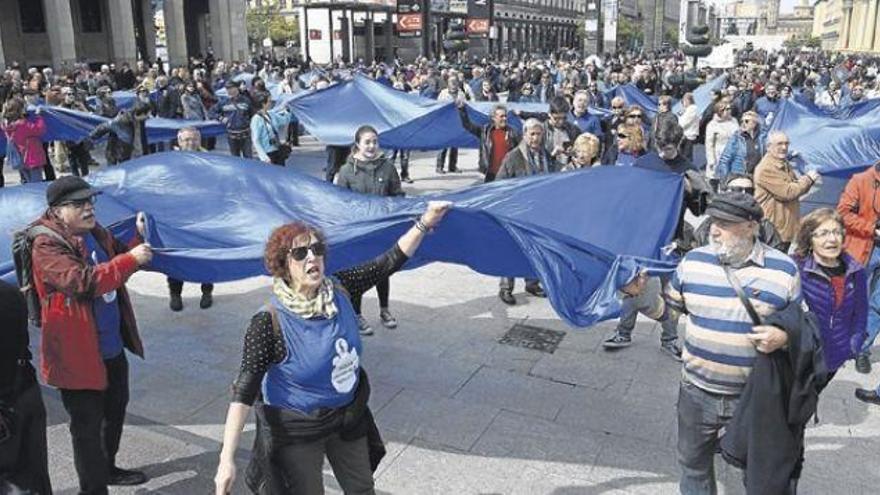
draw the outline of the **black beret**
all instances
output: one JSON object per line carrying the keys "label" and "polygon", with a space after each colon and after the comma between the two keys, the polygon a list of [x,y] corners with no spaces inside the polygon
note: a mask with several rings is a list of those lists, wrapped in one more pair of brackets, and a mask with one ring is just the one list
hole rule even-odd
{"label": "black beret", "polygon": [[706,212],[708,216],[725,221],[732,222],[760,221],[763,217],[763,211],[753,196],[740,192],[725,192],[714,196],[710,202]]}
{"label": "black beret", "polygon": [[73,201],[86,199],[101,193],[93,189],[86,181],[79,177],[73,176],[64,176],[50,183],[46,191],[47,204],[50,206],[57,206],[63,203]]}

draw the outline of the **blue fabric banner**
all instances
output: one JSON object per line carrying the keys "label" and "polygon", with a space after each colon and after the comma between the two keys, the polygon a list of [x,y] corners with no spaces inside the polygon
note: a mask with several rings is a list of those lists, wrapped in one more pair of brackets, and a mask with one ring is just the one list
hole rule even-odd
{"label": "blue fabric banner", "polygon": [[[552,305],[565,322],[584,327],[614,315],[617,307],[614,291],[633,275],[636,266],[664,267],[662,249],[673,237],[684,188],[680,176],[635,168],[609,167],[494,182],[451,193],[412,198],[384,198],[353,193],[289,169],[214,154],[174,152],[151,155],[90,175],[87,179],[103,192],[97,203],[97,218],[123,237],[130,235],[136,211],[148,213],[148,241],[157,249],[151,268],[181,280],[200,282],[226,282],[265,273],[262,259],[265,242],[273,228],[293,220],[302,220],[324,229],[330,243],[327,265],[328,273],[369,260],[387,250],[413,223],[431,198],[453,201],[454,208],[433,235],[429,235],[407,269],[436,261],[462,264],[489,276],[539,277],[547,290]],[[0,276],[9,281],[14,276],[10,247],[12,233],[28,224],[45,210],[45,184],[39,183],[0,189]]]}

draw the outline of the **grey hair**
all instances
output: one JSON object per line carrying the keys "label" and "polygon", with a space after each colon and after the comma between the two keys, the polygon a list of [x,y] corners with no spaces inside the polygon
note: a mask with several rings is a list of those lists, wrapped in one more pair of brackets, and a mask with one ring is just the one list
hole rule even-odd
{"label": "grey hair", "polygon": [[526,132],[531,129],[537,127],[543,128],[543,123],[539,120],[535,118],[529,118],[524,122],[523,127],[523,131]]}
{"label": "grey hair", "polygon": [[785,138],[789,138],[785,132],[778,130],[774,130],[769,133],[767,140],[768,144],[772,142],[777,138],[781,136]]}

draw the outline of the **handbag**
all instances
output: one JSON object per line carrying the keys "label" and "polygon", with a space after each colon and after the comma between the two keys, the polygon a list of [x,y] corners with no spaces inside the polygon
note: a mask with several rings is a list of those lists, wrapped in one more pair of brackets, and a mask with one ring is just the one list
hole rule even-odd
{"label": "handbag", "polygon": [[260,114],[262,119],[272,132],[274,135],[274,143],[278,148],[274,153],[280,156],[282,164],[286,162],[292,151],[292,149],[286,142],[282,142],[278,133],[274,126],[272,125],[271,120],[264,115]]}
{"label": "handbag", "polygon": [[23,168],[24,162],[23,156],[9,133],[5,133],[7,144],[5,163],[15,170],[20,170]]}

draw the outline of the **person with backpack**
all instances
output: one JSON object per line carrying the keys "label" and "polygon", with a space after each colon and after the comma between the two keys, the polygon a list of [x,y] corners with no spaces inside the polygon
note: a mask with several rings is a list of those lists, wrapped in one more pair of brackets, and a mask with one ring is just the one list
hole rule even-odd
{"label": "person with backpack", "polygon": [[18,493],[16,489],[35,495],[50,495],[52,491],[48,468],[46,425],[46,413],[35,371],[31,363],[32,356],[29,348],[28,319],[28,307],[19,289],[0,280],[0,336],[0,493]]}
{"label": "person with backpack", "polygon": [[264,260],[267,270],[273,277],[272,297],[252,318],[245,335],[240,372],[233,385],[232,399],[228,409],[218,467],[214,480],[216,495],[231,494],[237,471],[235,456],[247,418],[252,408],[256,411],[257,432],[251,462],[247,469],[246,483],[256,493],[324,494],[323,464],[326,456],[343,492],[349,494],[374,494],[373,473],[386,452],[368,405],[370,386],[361,362],[363,350],[358,321],[351,301],[397,271],[413,256],[428,232],[437,227],[451,206],[448,202],[430,201],[422,214],[391,248],[375,259],[329,276],[325,273],[327,246],[324,234],[315,227],[301,222],[294,222],[275,228],[265,246]]}
{"label": "person with backpack", "polygon": [[6,102],[3,108],[3,121],[0,126],[5,135],[7,143],[7,151],[6,162],[14,169],[19,171],[22,183],[39,182],[43,180],[43,169],[48,160],[42,142],[42,137],[46,131],[46,124],[41,114],[41,107],[37,107],[34,117],[27,117],[24,101],[19,98],[15,97]]}
{"label": "person with backpack", "polygon": [[[32,312],[38,309],[42,326],[41,351],[41,374],[45,384],[59,388],[63,405],[69,415],[75,467],[79,478],[80,493],[89,494],[107,493],[107,485],[139,485],[147,480],[142,472],[121,469],[115,465],[122,433],[129,393],[128,363],[125,349],[143,358],[143,350],[130,298],[124,284],[129,277],[152,260],[151,246],[143,243],[145,221],[142,212],[136,216],[137,234],[127,246],[96,222],[94,203],[99,193],[80,177],[66,176],[53,182],[46,190],[47,211],[26,230],[26,238],[31,239],[29,263],[20,263],[17,268],[23,287],[30,287],[38,304],[32,305]],[[14,258],[22,260],[21,242],[14,242]]]}

